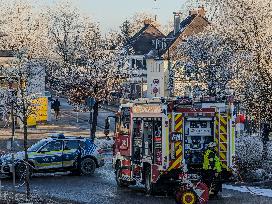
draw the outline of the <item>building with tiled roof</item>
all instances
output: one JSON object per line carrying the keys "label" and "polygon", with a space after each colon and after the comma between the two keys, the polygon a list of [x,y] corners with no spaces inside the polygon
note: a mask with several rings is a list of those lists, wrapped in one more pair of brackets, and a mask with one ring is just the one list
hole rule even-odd
{"label": "building with tiled roof", "polygon": [[177,48],[183,42],[190,36],[203,32],[206,27],[210,24],[205,17],[205,11],[203,7],[198,8],[193,10],[189,13],[188,17],[181,21],[180,20],[181,14],[175,12],[174,25],[174,30],[168,34],[165,38],[157,38],[155,47],[146,55],[147,73],[147,97],[165,97],[172,96],[174,93],[170,93],[171,87],[170,89],[168,85],[172,83],[172,92],[178,86],[183,86],[182,82],[169,82],[169,73],[171,69],[174,65],[177,58],[178,57],[176,53]]}
{"label": "building with tiled roof", "polygon": [[146,61],[145,56],[153,49],[154,45],[154,41],[159,38],[164,38],[165,36],[159,29],[148,20],[146,20],[145,19],[143,28],[136,33],[128,42],[129,46],[133,49],[133,54],[131,54],[129,58],[130,62],[130,71],[131,69],[129,84],[130,82],[130,88],[129,92],[130,94],[128,97],[132,99],[137,98],[138,98],[145,95],[144,92],[146,92],[147,88],[147,74]]}

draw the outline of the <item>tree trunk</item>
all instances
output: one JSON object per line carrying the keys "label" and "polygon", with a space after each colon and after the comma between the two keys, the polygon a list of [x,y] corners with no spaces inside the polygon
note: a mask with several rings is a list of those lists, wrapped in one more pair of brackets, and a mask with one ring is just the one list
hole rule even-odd
{"label": "tree trunk", "polygon": [[93,113],[92,120],[91,135],[92,140],[94,140],[95,136],[97,123],[99,106],[98,107],[99,103],[100,102],[96,102],[93,107]]}
{"label": "tree trunk", "polygon": [[23,125],[24,141],[24,150],[25,156],[26,172],[25,178],[26,188],[26,194],[27,200],[30,200],[30,188],[29,177],[29,173],[28,156],[27,150],[28,148],[28,137],[27,120],[27,114],[26,105],[27,104],[23,103]]}

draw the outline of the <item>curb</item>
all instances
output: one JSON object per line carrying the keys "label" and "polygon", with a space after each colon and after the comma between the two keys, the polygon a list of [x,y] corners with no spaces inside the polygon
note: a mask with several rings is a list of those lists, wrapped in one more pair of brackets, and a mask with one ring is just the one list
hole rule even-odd
{"label": "curb", "polygon": [[118,108],[108,107],[101,106],[100,109],[101,109],[115,113],[118,112]]}

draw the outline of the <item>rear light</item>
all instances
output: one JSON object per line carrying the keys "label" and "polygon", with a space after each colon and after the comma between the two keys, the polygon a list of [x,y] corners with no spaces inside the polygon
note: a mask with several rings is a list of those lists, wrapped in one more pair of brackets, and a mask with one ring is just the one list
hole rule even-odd
{"label": "rear light", "polygon": [[99,154],[103,154],[104,152],[104,150],[100,149],[97,150]]}

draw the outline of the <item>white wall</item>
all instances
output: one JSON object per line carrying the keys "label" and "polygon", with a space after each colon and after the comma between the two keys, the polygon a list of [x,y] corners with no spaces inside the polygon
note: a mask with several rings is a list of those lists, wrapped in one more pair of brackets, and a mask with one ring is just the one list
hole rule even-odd
{"label": "white wall", "polygon": [[167,84],[168,78],[167,80],[168,72],[167,68],[168,64],[167,61],[161,60],[147,59],[147,96],[148,98],[157,97],[166,97],[168,96],[167,89]]}
{"label": "white wall", "polygon": [[[130,67],[131,73],[128,73],[136,76],[131,76],[129,80],[132,83],[141,82],[142,80],[142,74],[146,74],[146,70],[142,69],[138,68],[140,69],[134,69],[136,68],[137,64],[136,65],[136,60],[141,61],[143,65],[144,55],[131,55],[129,58]],[[135,64],[134,65],[136,67],[132,67],[133,65],[133,62],[132,64],[133,59],[135,60]],[[144,82],[146,82],[146,77],[143,77]]]}

